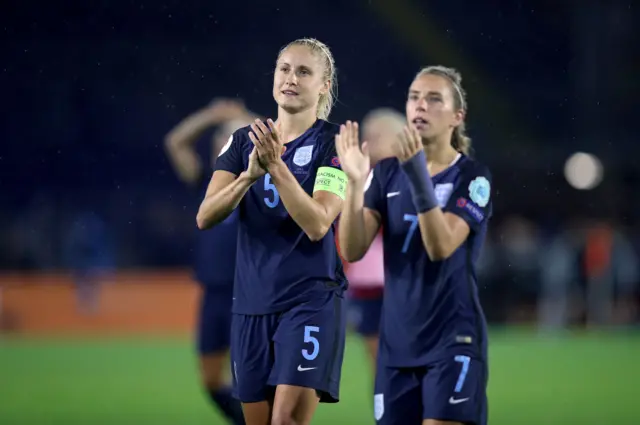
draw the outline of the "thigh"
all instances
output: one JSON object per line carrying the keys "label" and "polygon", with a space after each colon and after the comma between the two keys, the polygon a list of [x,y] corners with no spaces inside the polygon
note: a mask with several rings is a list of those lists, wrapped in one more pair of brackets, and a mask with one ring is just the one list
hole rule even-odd
{"label": "thigh", "polygon": [[202,355],[206,355],[222,353],[226,352],[230,348],[232,290],[204,287],[202,292],[198,317],[197,338],[197,346],[198,352]]}
{"label": "thigh", "polygon": [[463,355],[454,355],[430,365],[422,380],[422,391],[424,410],[423,419],[434,419],[480,425],[486,424],[487,401],[486,390],[488,369],[484,360]]}
{"label": "thigh", "polygon": [[340,294],[331,292],[308,302],[296,306],[283,314],[280,318],[274,339],[275,357],[275,364],[269,380],[270,385],[287,385],[317,389],[321,402],[337,402],[339,398],[339,387],[345,344],[346,331],[344,298]]}
{"label": "thigh", "polygon": [[257,316],[237,314],[233,314],[231,332],[231,348],[230,353],[234,396],[244,403],[252,403],[270,400],[273,396],[274,388],[269,388],[268,379],[273,367],[274,357],[272,338],[277,320],[277,315],[263,315]]}
{"label": "thigh", "polygon": [[379,332],[382,306],[382,297],[377,298],[363,299],[353,298],[349,300],[349,320],[355,331],[361,336],[366,337],[377,336]]}
{"label": "thigh", "polygon": [[404,425],[421,424],[422,417],[421,380],[417,368],[392,368],[381,365],[379,360],[376,371],[374,398],[374,417],[378,425]]}

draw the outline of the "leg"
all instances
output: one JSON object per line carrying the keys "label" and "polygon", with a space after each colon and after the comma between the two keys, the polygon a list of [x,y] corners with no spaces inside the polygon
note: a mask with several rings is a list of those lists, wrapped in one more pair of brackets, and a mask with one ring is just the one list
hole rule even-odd
{"label": "leg", "polygon": [[382,302],[382,296],[370,299],[352,299],[349,301],[350,305],[350,316],[353,322],[356,332],[363,338],[372,369],[375,374],[377,352],[379,340],[378,336],[381,318]]}
{"label": "leg", "polygon": [[275,363],[268,382],[277,387],[273,413],[273,424],[309,424],[319,402],[338,403],[339,395],[339,386],[345,341],[345,327],[344,300],[341,295],[332,291],[313,300],[294,307],[281,316],[274,338],[275,356]]}
{"label": "leg", "polygon": [[99,274],[89,267],[85,270],[82,270],[76,274],[75,279],[77,302],[78,310],[83,314],[93,314],[97,312],[98,308],[100,284]]}
{"label": "leg", "polygon": [[272,425],[306,425],[310,424],[316,409],[320,400],[318,393],[315,389],[288,385],[278,385],[276,391],[273,408]]}
{"label": "leg", "polygon": [[270,315],[252,316],[237,314],[233,314],[231,332],[231,352],[232,374],[234,386],[234,395],[241,401],[246,425],[269,425],[271,421],[272,403],[274,395],[274,387],[268,383],[269,375],[273,368],[274,358],[272,336],[275,331],[277,322],[277,315]]}
{"label": "leg", "polygon": [[463,424],[486,425],[487,411],[487,399],[486,392],[488,369],[485,361],[465,355],[451,355],[451,357],[437,362],[429,366],[426,374],[422,377],[422,381],[423,425],[444,425]]}
{"label": "leg", "polygon": [[209,288],[204,287],[202,292],[199,318],[198,335],[198,349],[200,356],[200,375],[203,386],[211,401],[233,425],[243,425],[244,421],[240,403],[232,397],[231,390],[224,375],[229,364],[227,358],[230,341],[231,313],[230,307],[231,291],[227,289]]}
{"label": "leg", "polygon": [[267,400],[269,401],[264,401],[248,403],[242,403],[242,409],[244,413],[244,417],[247,425],[270,425],[272,424],[273,400]]}
{"label": "leg", "polygon": [[421,423],[423,410],[422,404],[420,375],[417,368],[390,368],[383,365],[378,361],[376,372],[374,399],[374,416],[377,425],[417,425]]}
{"label": "leg", "polygon": [[365,345],[370,362],[372,366],[372,370],[373,370],[375,374],[375,367],[379,342],[379,338],[377,334],[373,335],[367,336],[364,339]]}

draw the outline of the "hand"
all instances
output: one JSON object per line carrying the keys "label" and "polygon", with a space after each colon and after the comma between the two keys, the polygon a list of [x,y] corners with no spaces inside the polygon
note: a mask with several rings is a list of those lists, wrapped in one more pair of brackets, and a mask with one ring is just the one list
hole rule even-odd
{"label": "hand", "polygon": [[256,119],[254,123],[250,125],[252,130],[253,131],[249,132],[249,136],[257,151],[260,161],[264,166],[267,169],[279,160],[286,149],[284,145],[281,141],[279,130],[271,119],[266,120],[269,126],[268,128],[260,119]]}
{"label": "hand", "polygon": [[399,133],[392,146],[392,151],[399,161],[403,163],[407,161],[423,150],[422,140],[418,131],[407,126],[405,126],[402,132]]}
{"label": "hand", "polygon": [[266,174],[266,170],[262,165],[259,158],[258,153],[256,148],[254,147],[249,156],[249,161],[248,166],[246,172],[248,177],[253,180],[257,180],[261,177]]}
{"label": "hand", "polygon": [[369,173],[370,169],[370,159],[368,145],[365,141],[360,148],[358,133],[358,122],[348,121],[340,127],[340,133],[335,136],[336,150],[340,160],[342,169],[347,175],[349,181],[364,181]]}

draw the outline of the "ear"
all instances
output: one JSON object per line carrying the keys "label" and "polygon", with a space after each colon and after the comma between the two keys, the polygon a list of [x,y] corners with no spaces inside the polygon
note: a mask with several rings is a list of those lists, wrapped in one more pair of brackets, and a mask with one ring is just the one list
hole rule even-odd
{"label": "ear", "polygon": [[331,87],[331,82],[332,81],[328,80],[326,81],[325,81],[320,90],[320,95],[325,96],[323,95],[327,95],[330,91]]}
{"label": "ear", "polygon": [[453,122],[453,127],[456,127],[460,125],[464,120],[466,116],[466,111],[462,109],[460,109],[454,113]]}

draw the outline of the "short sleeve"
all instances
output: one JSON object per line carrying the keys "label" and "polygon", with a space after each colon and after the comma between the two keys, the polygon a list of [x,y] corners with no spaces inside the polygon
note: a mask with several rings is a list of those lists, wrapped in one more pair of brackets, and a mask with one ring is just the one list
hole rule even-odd
{"label": "short sleeve", "polygon": [[364,205],[365,207],[376,211],[382,215],[385,209],[385,199],[383,195],[383,187],[381,179],[381,168],[379,165],[370,171],[365,184],[365,194]]}
{"label": "short sleeve", "polygon": [[347,179],[346,174],[342,171],[340,162],[333,141],[327,141],[326,146],[320,154],[321,155],[316,174],[314,185],[313,192],[324,191],[332,193],[344,200],[346,196]]}
{"label": "short sleeve", "polygon": [[341,166],[336,150],[334,142],[330,142],[325,150],[323,157],[320,163],[319,167],[329,167],[336,168],[341,170]]}
{"label": "short sleeve", "polygon": [[244,166],[241,154],[241,140],[238,132],[236,132],[230,136],[226,144],[221,149],[214,167],[214,171],[220,170],[227,171],[237,176],[244,171]]}
{"label": "short sleeve", "polygon": [[486,167],[475,167],[471,170],[465,170],[460,181],[456,186],[443,211],[454,213],[466,221],[472,231],[478,232],[481,227],[492,214],[492,179],[490,173]]}

